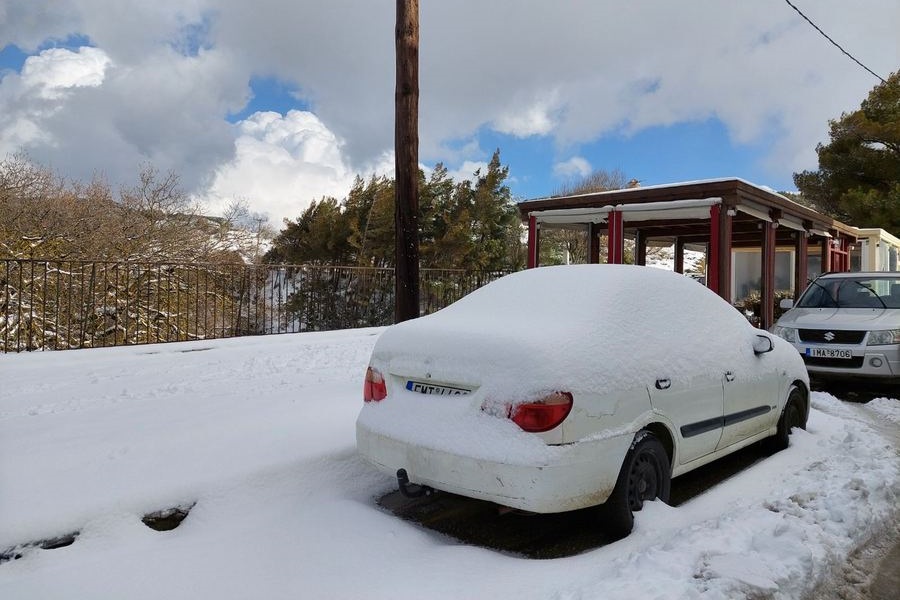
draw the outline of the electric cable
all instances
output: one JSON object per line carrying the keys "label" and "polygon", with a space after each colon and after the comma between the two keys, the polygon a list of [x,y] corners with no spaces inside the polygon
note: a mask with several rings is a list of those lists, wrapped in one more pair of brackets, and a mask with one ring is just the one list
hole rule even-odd
{"label": "electric cable", "polygon": [[877,74],[853,56],[842,47],[823,31],[797,7],[789,0],[784,1],[792,8],[805,20],[823,36],[844,54],[869,73],[884,83],[887,81]]}

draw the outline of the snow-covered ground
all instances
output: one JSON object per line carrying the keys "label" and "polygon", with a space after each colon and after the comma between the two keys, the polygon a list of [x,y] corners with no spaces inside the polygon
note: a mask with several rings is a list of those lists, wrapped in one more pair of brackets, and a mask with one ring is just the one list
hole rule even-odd
{"label": "snow-covered ground", "polygon": [[[900,400],[883,398],[864,406],[848,405],[825,393],[815,393],[808,431],[794,434],[790,448],[761,461],[678,508],[652,502],[637,517],[635,533],[623,540],[567,559],[532,560],[467,545],[400,519],[376,506],[374,499],[397,485],[365,464],[355,454],[354,424],[361,402],[362,376],[379,329],[369,329],[120,348],[0,356],[0,552],[18,545],[21,558],[0,563],[0,599],[91,598],[335,598],[471,598],[516,599],[800,597],[838,569],[854,549],[898,520],[900,492]],[[141,524],[144,513],[196,502],[179,528],[161,533]],[[78,531],[75,544],[50,551],[23,544]]]}

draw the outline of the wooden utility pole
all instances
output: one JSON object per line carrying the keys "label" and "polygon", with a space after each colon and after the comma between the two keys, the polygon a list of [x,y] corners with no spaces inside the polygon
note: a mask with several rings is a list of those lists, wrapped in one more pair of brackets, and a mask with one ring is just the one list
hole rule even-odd
{"label": "wooden utility pole", "polygon": [[395,147],[395,317],[395,323],[418,317],[419,309],[418,176],[418,51],[419,39],[418,0],[397,0],[396,30]]}

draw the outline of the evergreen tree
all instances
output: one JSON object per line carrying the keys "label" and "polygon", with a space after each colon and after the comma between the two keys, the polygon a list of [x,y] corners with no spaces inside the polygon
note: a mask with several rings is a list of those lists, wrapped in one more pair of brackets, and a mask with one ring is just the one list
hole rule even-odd
{"label": "evergreen tree", "polygon": [[365,185],[359,176],[344,203],[344,209],[350,220],[351,231],[349,241],[353,254],[350,264],[365,266],[385,267],[393,265],[394,223],[394,181],[383,176],[379,177],[372,176]]}
{"label": "evergreen tree", "polygon": [[[443,164],[438,164],[427,178],[420,171],[419,186],[420,263],[423,267],[474,270],[499,270],[520,268],[522,262],[521,237],[522,227],[506,181],[509,169],[501,164],[499,150],[493,156],[485,172],[475,172],[475,182],[467,180],[455,184]],[[267,262],[275,262],[392,267],[394,259],[394,181],[386,177],[372,177],[366,181],[358,176],[344,201],[328,198],[314,203],[295,221],[286,221],[285,229],[274,239],[272,248],[265,257]]]}
{"label": "evergreen tree", "polygon": [[265,257],[266,262],[321,264],[346,264],[352,254],[349,241],[351,233],[350,223],[336,198],[324,198],[318,202],[314,201],[296,221],[286,221],[286,228],[279,233],[273,241],[272,247]]}
{"label": "evergreen tree", "polygon": [[515,244],[521,227],[517,210],[512,200],[510,190],[505,184],[508,174],[508,167],[501,166],[499,150],[496,150],[484,174],[479,171],[475,173],[476,180],[471,199],[472,246],[470,252],[470,266],[480,270],[498,270],[510,267],[510,245]]}
{"label": "evergreen tree", "polygon": [[440,267],[449,268],[458,256],[458,245],[454,238],[454,224],[458,216],[454,208],[454,183],[443,163],[438,162],[427,181],[423,177],[420,187],[419,201],[420,211],[419,223],[420,227],[420,258],[423,267]]}
{"label": "evergreen tree", "polygon": [[860,109],[830,121],[830,143],[817,145],[819,170],[794,173],[794,182],[805,198],[815,206],[838,219],[860,227],[879,227],[895,231],[900,230],[900,71],[873,89],[862,103]]}

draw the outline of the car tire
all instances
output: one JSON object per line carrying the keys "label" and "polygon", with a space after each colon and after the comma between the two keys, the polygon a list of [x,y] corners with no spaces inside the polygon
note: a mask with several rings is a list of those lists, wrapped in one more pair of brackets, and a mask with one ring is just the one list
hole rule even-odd
{"label": "car tire", "polygon": [[668,503],[671,484],[671,462],[661,442],[650,432],[643,430],[636,435],[624,460],[613,491],[607,501],[599,507],[603,528],[608,535],[615,539],[625,538],[632,531],[634,519],[633,512],[641,510],[644,501],[658,499]]}
{"label": "car tire", "polygon": [[803,391],[796,386],[792,386],[789,393],[786,403],[778,422],[776,434],[772,440],[771,444],[774,451],[779,451],[785,449],[789,446],[789,439],[791,430],[795,427],[806,430],[806,422]]}

